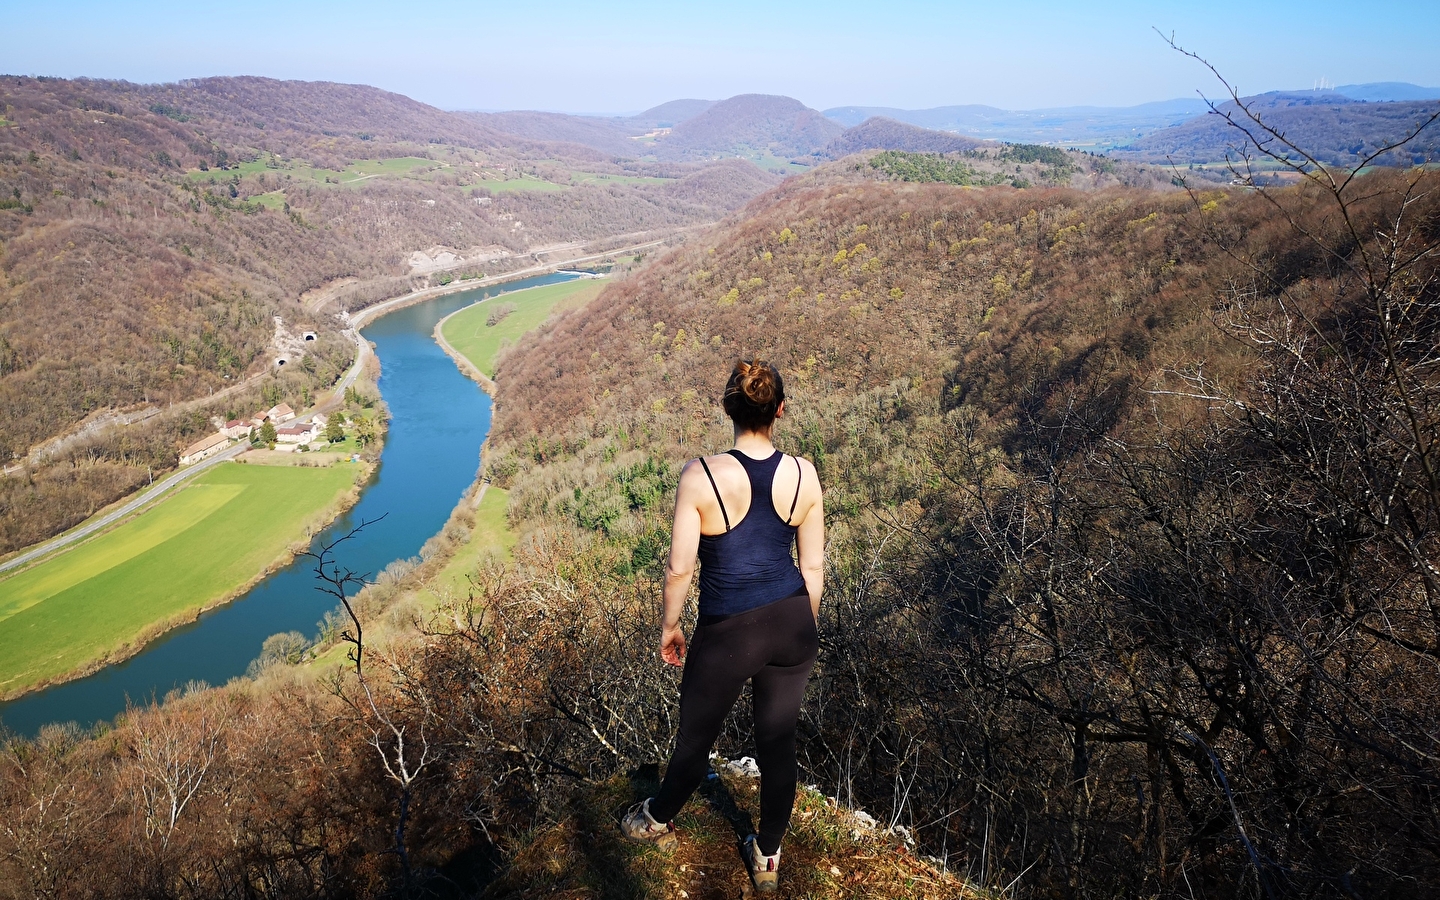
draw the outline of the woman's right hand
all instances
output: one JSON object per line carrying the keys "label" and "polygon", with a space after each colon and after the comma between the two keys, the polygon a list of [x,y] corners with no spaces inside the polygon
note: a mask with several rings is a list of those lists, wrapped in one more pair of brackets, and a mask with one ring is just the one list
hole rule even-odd
{"label": "woman's right hand", "polygon": [[662,624],[660,646],[660,654],[664,662],[673,666],[683,666],[683,661],[687,651],[686,639],[678,623],[674,625],[666,625]]}

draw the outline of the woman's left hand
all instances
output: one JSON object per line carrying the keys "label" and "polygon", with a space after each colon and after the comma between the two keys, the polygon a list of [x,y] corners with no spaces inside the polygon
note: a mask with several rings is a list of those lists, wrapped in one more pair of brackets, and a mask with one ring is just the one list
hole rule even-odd
{"label": "woman's left hand", "polygon": [[663,662],[673,666],[683,666],[683,661],[687,650],[686,639],[678,623],[674,625],[666,625],[662,624],[660,646],[660,652]]}

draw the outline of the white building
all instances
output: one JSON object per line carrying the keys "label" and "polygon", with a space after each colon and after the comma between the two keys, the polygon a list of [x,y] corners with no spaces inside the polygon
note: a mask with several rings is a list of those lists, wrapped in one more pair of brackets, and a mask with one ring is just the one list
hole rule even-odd
{"label": "white building", "polygon": [[308,445],[315,437],[320,429],[313,423],[302,423],[293,425],[283,426],[276,429],[277,443]]}
{"label": "white building", "polygon": [[178,462],[182,465],[188,465],[202,460],[214,455],[229,445],[230,440],[224,433],[216,433],[208,436],[190,445],[181,454]]}

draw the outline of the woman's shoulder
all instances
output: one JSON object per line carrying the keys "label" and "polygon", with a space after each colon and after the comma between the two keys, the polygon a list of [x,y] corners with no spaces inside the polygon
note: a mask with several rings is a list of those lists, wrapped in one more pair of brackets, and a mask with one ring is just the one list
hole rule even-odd
{"label": "woman's shoulder", "polygon": [[790,454],[786,454],[789,459],[793,460],[799,464],[800,469],[804,476],[809,477],[814,476],[818,481],[818,471],[814,465],[807,457]]}
{"label": "woman's shoulder", "polygon": [[685,462],[681,467],[680,478],[683,481],[698,479],[705,480],[707,470],[712,476],[728,469],[732,465],[739,469],[739,464],[727,453],[720,453],[693,458]]}

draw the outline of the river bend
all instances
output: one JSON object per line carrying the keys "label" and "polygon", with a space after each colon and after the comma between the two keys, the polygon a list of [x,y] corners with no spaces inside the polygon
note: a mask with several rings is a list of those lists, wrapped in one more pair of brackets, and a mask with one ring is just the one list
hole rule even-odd
{"label": "river bend", "polygon": [[[475,382],[464,376],[431,337],[436,323],[447,314],[486,298],[520,289],[570,280],[574,275],[552,274],[434,298],[385,314],[364,328],[361,334],[373,343],[382,367],[379,388],[392,416],[381,459],[356,504],[316,538],[317,542],[342,534],[358,522],[386,516],[345,545],[340,563],[357,571],[377,573],[392,561],[416,556],[424,542],[439,531],[477,472],[479,449],[490,429],[491,401]],[[12,732],[31,737],[48,723],[75,721],[85,728],[114,718],[130,702],[143,703],[196,680],[219,686],[244,672],[268,635],[293,630],[314,635],[319,621],[335,603],[317,590],[309,564],[299,559],[276,571],[235,601],[200,615],[199,620],[166,633],[133,657],[80,679],[38,691],[0,705],[0,722]]]}

